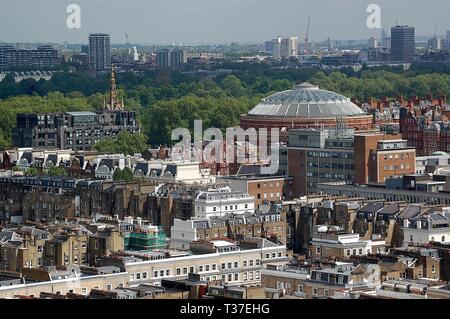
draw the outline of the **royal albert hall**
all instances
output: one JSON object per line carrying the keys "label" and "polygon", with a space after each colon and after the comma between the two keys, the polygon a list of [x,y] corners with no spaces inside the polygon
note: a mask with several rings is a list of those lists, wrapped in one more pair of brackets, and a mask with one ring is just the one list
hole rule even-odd
{"label": "royal albert hall", "polygon": [[348,128],[352,128],[356,130],[370,130],[372,126],[373,117],[362,110],[348,98],[337,93],[321,89],[317,86],[306,82],[296,86],[291,90],[279,92],[265,98],[247,114],[242,116],[240,122],[240,127],[244,129],[253,128],[257,129],[262,128],[267,128],[270,133],[270,128],[279,128],[281,132],[286,131],[292,128],[320,128],[324,129],[335,128],[338,121],[344,122]]}

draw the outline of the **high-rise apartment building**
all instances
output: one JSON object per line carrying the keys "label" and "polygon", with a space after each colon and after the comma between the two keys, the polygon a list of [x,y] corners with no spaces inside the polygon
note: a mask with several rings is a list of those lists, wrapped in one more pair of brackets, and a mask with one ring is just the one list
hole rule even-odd
{"label": "high-rise apartment building", "polygon": [[298,56],[298,38],[296,37],[289,37],[287,38],[283,38],[281,42],[281,55],[283,58],[296,57]]}
{"label": "high-rise apartment building", "polygon": [[175,68],[187,63],[187,51],[183,49],[179,48],[175,48],[173,49],[162,49],[157,51],[156,54],[156,61],[157,67],[161,69],[175,67]]}
{"label": "high-rise apartment building", "polygon": [[169,66],[172,67],[178,67],[183,64],[186,64],[187,62],[187,51],[183,49],[177,48],[176,49],[172,49],[169,53],[169,59],[170,57]]}
{"label": "high-rise apartment building", "polygon": [[277,59],[281,59],[281,42],[282,38],[280,37],[278,37],[272,40],[272,50],[273,58]]}
{"label": "high-rise apartment building", "polygon": [[168,68],[169,66],[169,50],[167,49],[161,49],[156,52],[156,64],[158,68],[163,69]]}
{"label": "high-rise apartment building", "polygon": [[0,47],[0,68],[17,67],[28,67],[32,68],[47,67],[58,65],[61,63],[61,59],[58,56],[58,51],[51,46],[39,46],[35,49],[28,50],[22,49],[17,49],[10,45],[4,45]]}
{"label": "high-rise apartment building", "polygon": [[279,59],[288,58],[294,56],[298,56],[298,38],[296,37],[288,37],[286,38],[278,37],[272,40],[272,48],[273,56],[275,59]]}
{"label": "high-rise apartment building", "polygon": [[391,28],[391,62],[413,62],[415,53],[415,31],[414,27],[408,26],[396,26]]}
{"label": "high-rise apartment building", "polygon": [[89,63],[91,68],[97,71],[103,71],[107,70],[111,68],[111,59],[110,36],[107,34],[91,34],[89,37]]}
{"label": "high-rise apartment building", "polygon": [[434,37],[428,41],[428,47],[432,50],[440,50],[445,48],[445,40],[437,37],[436,36]]}
{"label": "high-rise apartment building", "polygon": [[378,39],[374,37],[371,37],[368,41],[368,48],[370,49],[374,49],[378,47]]}

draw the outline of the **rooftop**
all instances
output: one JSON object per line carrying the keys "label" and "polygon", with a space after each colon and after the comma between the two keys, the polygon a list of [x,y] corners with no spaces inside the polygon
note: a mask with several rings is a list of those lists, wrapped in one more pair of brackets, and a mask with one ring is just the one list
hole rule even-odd
{"label": "rooftop", "polygon": [[366,113],[353,103],[346,97],[334,92],[320,89],[321,88],[306,82],[296,86],[291,90],[283,91],[272,95],[263,99],[261,103],[254,107],[248,114],[254,116],[281,117],[281,118],[326,117],[365,115]]}
{"label": "rooftop", "polygon": [[88,111],[78,111],[76,112],[66,112],[66,114],[73,116],[95,116],[98,114]]}

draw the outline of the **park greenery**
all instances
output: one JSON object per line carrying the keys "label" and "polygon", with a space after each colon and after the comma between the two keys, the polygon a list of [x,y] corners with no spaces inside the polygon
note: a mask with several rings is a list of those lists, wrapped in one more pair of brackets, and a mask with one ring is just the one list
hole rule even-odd
{"label": "park greenery", "polygon": [[[98,143],[94,148],[101,152],[117,152],[131,154],[142,152],[150,144],[155,146],[173,143],[170,135],[173,128],[182,127],[192,129],[194,120],[199,119],[203,120],[203,128],[214,127],[222,129],[239,124],[239,118],[260,101],[263,97],[276,92],[293,88],[293,84],[307,81],[319,85],[324,89],[335,91],[349,97],[355,97],[361,100],[371,97],[377,98],[403,96],[425,96],[430,93],[435,95],[450,94],[450,71],[446,66],[438,67],[415,66],[409,71],[385,67],[370,69],[365,68],[357,72],[350,68],[333,71],[326,71],[314,69],[297,69],[275,68],[262,64],[227,62],[217,68],[232,70],[224,72],[213,78],[202,76],[197,73],[185,73],[167,70],[154,70],[141,73],[122,73],[118,74],[119,95],[124,96],[126,109],[136,111],[142,128],[142,134],[120,134],[115,138]],[[101,109],[109,88],[109,76],[92,77],[85,73],[73,73],[61,72],[55,74],[50,81],[25,80],[17,84],[10,75],[0,82],[0,150],[11,146],[11,133],[16,124],[16,114],[30,112],[59,112]]]}

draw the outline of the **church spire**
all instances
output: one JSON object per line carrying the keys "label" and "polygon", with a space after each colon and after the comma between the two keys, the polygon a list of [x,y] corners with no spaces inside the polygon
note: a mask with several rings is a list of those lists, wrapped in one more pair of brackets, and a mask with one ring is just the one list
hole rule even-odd
{"label": "church spire", "polygon": [[112,65],[111,73],[110,86],[110,92],[108,101],[105,104],[105,110],[114,111],[119,111],[123,110],[124,106],[123,101],[119,101],[117,97],[117,91],[115,73],[115,67],[116,66]]}

